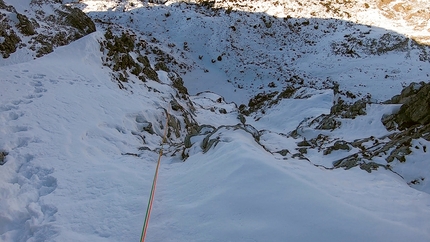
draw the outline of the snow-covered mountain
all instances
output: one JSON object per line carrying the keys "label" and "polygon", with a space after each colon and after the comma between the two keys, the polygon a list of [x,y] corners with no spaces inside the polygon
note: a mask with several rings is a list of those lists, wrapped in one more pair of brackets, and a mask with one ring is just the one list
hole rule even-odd
{"label": "snow-covered mountain", "polygon": [[26,0],[8,3],[0,0],[1,21],[0,40],[0,53],[4,59],[0,65],[4,65],[28,61],[52,52],[55,47],[66,45],[77,39],[95,31],[95,26],[90,18],[77,8],[72,8],[66,5],[61,4],[61,1],[49,0]]}
{"label": "snow-covered mountain", "polygon": [[[92,0],[70,1],[0,0],[1,25],[0,46],[3,56],[0,69],[0,241],[133,241],[139,240],[159,151],[163,149],[156,193],[146,241],[430,241],[430,229],[430,135],[429,85],[430,62],[428,2],[422,1],[229,1],[100,1]],[[164,130],[168,130],[166,143],[162,143]]]}

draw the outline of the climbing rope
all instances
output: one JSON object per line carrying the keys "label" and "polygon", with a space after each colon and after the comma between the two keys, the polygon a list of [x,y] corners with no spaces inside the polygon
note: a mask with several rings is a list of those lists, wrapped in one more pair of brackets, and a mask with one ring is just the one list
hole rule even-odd
{"label": "climbing rope", "polygon": [[169,117],[170,105],[165,115],[167,116],[165,128],[160,150],[156,168],[154,176],[150,195],[148,203],[144,222],[140,241],[143,242],[145,241],[148,225],[152,208],[153,201],[156,188],[157,178],[158,178],[158,174],[161,158],[163,154],[163,145],[166,141],[168,126]]}

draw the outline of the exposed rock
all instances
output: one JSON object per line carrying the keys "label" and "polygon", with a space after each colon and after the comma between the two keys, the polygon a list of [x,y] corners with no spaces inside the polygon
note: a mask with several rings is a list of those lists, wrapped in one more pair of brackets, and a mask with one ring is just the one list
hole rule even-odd
{"label": "exposed rock", "polygon": [[407,128],[413,125],[418,124],[424,125],[430,123],[430,84],[426,84],[421,87],[415,95],[410,97],[401,107],[399,111],[395,116],[395,120],[401,129]]}
{"label": "exposed rock", "polygon": [[290,153],[288,149],[285,149],[275,152],[278,153],[283,156],[285,156]]}
{"label": "exposed rock", "polygon": [[402,130],[405,129],[410,128],[415,125],[428,125],[430,122],[430,83],[412,83],[403,90],[400,96],[397,96],[392,99],[391,102],[398,102],[403,104],[398,112],[392,115],[383,117],[382,121],[387,129],[391,130],[395,127],[394,122],[398,125],[398,128]]}
{"label": "exposed rock", "polygon": [[191,137],[195,136],[195,134],[189,134],[185,137],[184,142],[184,147],[186,148],[190,148],[192,146]]}
{"label": "exposed rock", "polygon": [[[169,77],[173,83],[173,87],[177,89],[180,94],[184,95],[188,95],[188,91],[186,87],[185,88],[184,83],[181,77],[178,76],[180,75],[175,74],[174,76],[172,73]],[[184,96],[183,97],[184,99]]]}
{"label": "exposed rock", "polygon": [[240,114],[245,115],[249,115],[250,113],[250,111],[248,110],[246,105],[245,104],[241,104],[239,107],[239,110]]}
{"label": "exposed rock", "polygon": [[156,65],[155,63],[155,67],[154,65],[156,71],[161,70],[166,71],[164,72],[168,72],[170,71],[169,69],[164,62],[160,61],[159,63],[158,61]]}
{"label": "exposed rock", "polygon": [[299,142],[298,141],[297,146],[302,147],[307,146],[311,146],[311,144],[306,140],[304,140]]}
{"label": "exposed rock", "polygon": [[21,40],[12,29],[8,29],[11,27],[9,27],[2,22],[0,22],[0,35],[3,39],[3,40],[0,44],[0,52],[3,56],[3,58],[7,58],[11,55],[10,54],[15,52],[17,48],[18,44]]}
{"label": "exposed rock", "polygon": [[[181,127],[180,122],[175,116],[169,115],[168,126],[174,131],[176,138],[178,138],[180,137],[180,133]],[[167,136],[170,137],[171,135],[170,129],[169,128],[168,132]]]}
{"label": "exposed rock", "polygon": [[418,83],[414,83],[414,82],[409,85],[410,86],[405,87],[399,95],[395,95],[392,99],[387,101],[384,103],[399,104],[403,104],[407,102],[411,96],[416,94],[420,89],[420,88],[424,86],[425,84],[424,82]]}
{"label": "exposed rock", "polygon": [[291,86],[289,86],[278,95],[278,99],[284,99],[291,98],[297,90],[297,89]]}
{"label": "exposed rock", "polygon": [[[33,51],[35,57],[40,57],[53,51],[55,47],[66,45],[75,40],[95,31],[96,30],[94,22],[84,13],[79,9],[66,6],[61,4],[61,1],[57,1],[47,0],[43,1],[39,0],[32,0],[25,11],[32,11],[31,19],[26,13],[20,13],[12,6],[8,6],[2,0],[0,3],[0,8],[2,12],[0,15],[0,36],[2,40],[0,44],[0,52],[6,59],[19,48],[23,48],[27,47],[30,51]],[[56,14],[48,14],[45,12],[46,8],[53,8]],[[25,43],[22,42],[24,36],[30,37],[29,41]]]}
{"label": "exposed rock", "polygon": [[369,162],[367,163],[362,163],[361,162],[360,167],[362,170],[366,170],[369,173],[371,173],[372,170],[377,170],[378,168],[382,166],[382,167],[386,168],[385,166],[378,164],[374,162]]}
{"label": "exposed rock", "polygon": [[143,68],[143,73],[150,79],[155,81],[160,82],[160,79],[158,79],[158,75],[156,71],[155,71],[150,67],[147,67]]}
{"label": "exposed rock", "polygon": [[248,104],[249,110],[249,112],[254,112],[261,109],[264,105],[271,101],[278,93],[279,92],[272,92],[270,93],[260,93],[255,96],[249,100]]}
{"label": "exposed rock", "polygon": [[151,134],[154,134],[155,133],[153,129],[152,123],[151,122],[147,122],[147,124],[146,122],[142,128],[144,132],[145,131]]}
{"label": "exposed rock", "polygon": [[307,148],[302,148],[304,147],[296,149],[302,154],[307,154]]}
{"label": "exposed rock", "polygon": [[190,148],[192,145],[191,138],[198,135],[206,135],[210,134],[215,131],[215,127],[214,127],[210,125],[200,125],[202,126],[198,126],[195,132],[190,133],[187,135],[186,136],[184,140],[184,144],[185,148]]}
{"label": "exposed rock", "polygon": [[170,107],[171,105],[172,110],[176,111],[181,110],[183,110],[183,107],[179,104],[177,100],[173,98],[170,102]]}
{"label": "exposed rock", "polygon": [[316,137],[314,138],[309,140],[308,142],[312,145],[313,148],[317,147],[321,148],[326,144],[330,142],[330,137],[327,135],[321,134],[321,133]]}
{"label": "exposed rock", "polygon": [[[136,76],[142,81],[146,81],[146,78],[159,82],[160,82],[157,72],[151,68],[148,57],[141,55],[139,47],[134,43],[137,41],[135,35],[131,33],[127,32],[122,32],[120,36],[114,35],[110,29],[107,29],[105,33],[106,40],[100,43],[102,51],[103,50],[107,49],[107,56],[104,60],[106,65],[112,68],[113,71],[123,71],[123,76],[128,76],[127,71]],[[137,59],[137,63],[131,55],[131,54],[139,53]],[[119,78],[119,85],[126,80]]]}
{"label": "exposed rock", "polygon": [[83,37],[84,36],[91,33],[96,32],[96,28],[94,23],[91,18],[87,16],[84,12],[77,8],[73,8],[66,6],[63,8],[69,12],[65,17],[65,23],[79,30]]}
{"label": "exposed rock", "polygon": [[17,24],[17,27],[20,29],[21,33],[27,36],[36,34],[36,31],[34,30],[34,26],[32,22],[27,18],[27,16],[17,13],[17,17],[19,21],[19,24]]}
{"label": "exposed rock", "polygon": [[244,115],[243,114],[239,114],[237,118],[238,118],[241,123],[244,124],[246,123],[246,119]]}
{"label": "exposed rock", "polygon": [[[145,56],[139,55],[137,58],[138,62],[142,63],[145,67],[150,67],[150,62],[147,56]],[[107,35],[108,35],[109,32],[111,36],[112,35],[112,31],[111,33],[109,29],[107,30],[105,35],[107,39],[109,39]]]}
{"label": "exposed rock", "polygon": [[337,150],[347,150],[349,151],[351,149],[347,142],[342,140],[338,141],[336,141],[333,146],[328,147],[324,152],[323,154],[326,155],[330,154],[332,151]]}
{"label": "exposed rock", "polygon": [[323,114],[324,115],[322,115],[314,120],[313,122],[318,122],[319,124],[316,128],[316,129],[327,130],[333,130],[340,126],[341,124],[341,122],[337,120],[333,117],[332,116]]}
{"label": "exposed rock", "polygon": [[349,150],[351,149],[346,141],[340,140],[341,141],[336,141],[333,146],[333,150]]}
{"label": "exposed rock", "polygon": [[345,102],[345,101],[341,99],[334,105],[333,105],[330,111],[330,114],[339,116],[343,118],[354,118],[359,115],[365,115],[366,113],[366,105],[369,101],[367,100],[362,99],[357,101],[350,105]]}
{"label": "exposed rock", "polygon": [[245,115],[249,115],[249,113],[255,112],[262,109],[264,107],[269,107],[277,104],[283,99],[287,99],[292,97],[297,90],[298,89],[291,86],[287,86],[282,92],[274,91],[275,92],[265,93],[260,93],[255,96],[249,100],[248,105],[248,111],[242,104],[239,108],[240,112]]}
{"label": "exposed rock", "polygon": [[405,156],[411,153],[410,147],[408,146],[402,146],[392,151],[392,153],[386,158],[387,162],[391,162],[395,159],[396,159],[401,162],[405,162],[406,160]]}
{"label": "exposed rock", "polygon": [[135,66],[136,64],[131,56],[127,53],[118,53],[114,58],[115,65],[114,63],[113,69],[114,71],[131,69],[131,68]]}
{"label": "exposed rock", "polygon": [[393,130],[397,129],[398,126],[394,120],[394,115],[390,115],[384,114],[381,119],[382,124],[383,123],[387,130]]}
{"label": "exposed rock", "polygon": [[[389,138],[388,141],[380,141],[372,137],[359,140],[353,142],[352,144],[353,146],[361,149],[361,151],[356,154],[366,158],[366,159],[370,160],[374,157],[381,156],[386,156],[386,160],[388,163],[392,162],[396,159],[401,162],[407,162],[406,156],[411,153],[410,146],[411,148],[411,140],[416,139],[423,138],[430,141],[430,124],[428,125],[415,125],[410,128],[397,133],[393,133],[385,137],[381,137],[381,140],[388,140],[385,138]],[[363,143],[368,142],[374,140],[373,145],[367,148],[364,148]]]}
{"label": "exposed rock", "polygon": [[360,163],[362,159],[360,158],[358,154],[354,154],[349,156],[333,162],[333,167],[336,168],[343,168],[347,170],[352,168],[356,166]]}
{"label": "exposed rock", "polygon": [[201,144],[201,147],[203,151],[203,153],[206,153],[211,147],[215,147],[219,142],[219,137],[212,139],[210,139],[211,135],[207,135],[203,140]]}
{"label": "exposed rock", "polygon": [[8,152],[4,151],[0,151],[0,165],[2,165],[6,163],[6,160],[5,159],[8,154]]}
{"label": "exposed rock", "polygon": [[297,158],[301,160],[305,160],[309,161],[309,159],[305,157],[302,153],[296,153],[291,156],[293,158]]}
{"label": "exposed rock", "polygon": [[261,145],[259,142],[260,138],[260,135],[258,131],[253,126],[249,125],[244,125],[239,124],[235,125],[223,125],[215,129],[211,126],[202,126],[202,129],[198,133],[203,134],[202,130],[204,128],[208,131],[206,135],[201,144],[201,148],[203,152],[207,152],[212,146],[216,146],[220,141],[220,137],[212,138],[212,137],[216,132],[222,129],[229,130],[235,130],[239,129],[243,130],[252,135],[255,141]]}
{"label": "exposed rock", "polygon": [[138,115],[135,119],[136,123],[137,123],[140,130],[145,131],[151,134],[152,134],[156,133],[154,132],[152,123],[147,121],[144,116]]}
{"label": "exposed rock", "polygon": [[3,0],[0,0],[0,9],[5,9],[9,11],[10,11],[12,10],[6,8],[10,7],[9,8],[12,6],[7,6],[4,2]]}

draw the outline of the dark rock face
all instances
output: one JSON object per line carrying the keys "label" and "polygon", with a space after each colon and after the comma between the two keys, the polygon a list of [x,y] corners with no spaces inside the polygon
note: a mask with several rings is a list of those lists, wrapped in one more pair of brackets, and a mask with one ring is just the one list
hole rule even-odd
{"label": "dark rock face", "polygon": [[17,48],[17,47],[21,40],[18,36],[13,30],[9,29],[7,25],[2,22],[0,24],[0,38],[4,39],[3,40],[1,44],[0,42],[0,52],[3,56],[3,58],[7,58],[11,55],[10,54],[15,52]]}
{"label": "dark rock face", "polygon": [[[18,46],[18,45],[21,41],[21,39],[13,28],[13,24],[5,13],[0,13],[0,53],[2,54],[3,58],[7,58],[11,55],[10,54],[15,52]],[[13,6],[9,6],[5,4],[2,0],[0,0],[0,9],[4,10],[6,12],[16,12],[15,8]]]}
{"label": "dark rock face", "polygon": [[409,128],[415,125],[429,125],[430,121],[430,83],[425,83],[423,82],[418,84],[416,83],[412,83],[407,87],[403,90],[401,94],[392,98],[388,103],[401,103],[403,104],[400,109],[397,113],[389,116],[384,117],[382,121],[387,128],[388,129],[393,129],[393,122],[395,122],[401,130]]}
{"label": "dark rock face", "polygon": [[79,31],[82,35],[86,35],[92,33],[96,31],[96,28],[94,22],[83,12],[80,9],[76,8],[64,7],[65,9],[69,11],[69,12],[65,17],[65,24],[67,24],[72,27],[73,27]]}
{"label": "dark rock face", "polygon": [[392,99],[387,101],[384,103],[399,104],[403,104],[407,102],[411,96],[415,95],[418,91],[425,83],[421,82],[423,83],[411,83],[409,86],[405,87],[399,95],[395,95]]}
{"label": "dark rock face", "polygon": [[173,84],[173,85],[178,91],[180,93],[184,95],[188,95],[188,91],[186,87],[185,88],[184,83],[181,77],[176,77],[172,76],[170,79],[172,80]]}
{"label": "dark rock face", "polygon": [[409,100],[403,104],[399,111],[400,112],[395,115],[395,119],[398,124],[400,128],[407,128],[415,124],[419,124],[424,125],[430,123],[430,84],[424,84],[413,97],[412,95]]}
{"label": "dark rock face", "polygon": [[31,21],[24,15],[18,13],[17,16],[19,23],[17,26],[20,30],[21,33],[27,36],[33,35],[37,33],[36,32],[34,29],[35,27]]}

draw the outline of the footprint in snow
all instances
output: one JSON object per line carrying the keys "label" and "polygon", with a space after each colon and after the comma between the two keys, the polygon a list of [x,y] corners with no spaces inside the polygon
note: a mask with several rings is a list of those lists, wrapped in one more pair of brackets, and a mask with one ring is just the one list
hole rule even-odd
{"label": "footprint in snow", "polygon": [[10,111],[13,110],[17,110],[18,108],[17,106],[11,105],[0,105],[0,112]]}
{"label": "footprint in snow", "polygon": [[37,87],[36,87],[34,92],[37,93],[42,93],[47,91],[48,90],[43,88]]}
{"label": "footprint in snow", "polygon": [[43,85],[41,81],[34,81],[30,83],[31,86],[36,87],[42,87]]}
{"label": "footprint in snow", "polygon": [[35,80],[29,84],[32,85],[35,89],[34,93],[35,92],[36,93],[40,93],[45,92],[48,90],[44,88],[43,87],[43,83],[39,80]]}
{"label": "footprint in snow", "polygon": [[46,75],[44,74],[36,74],[32,76],[34,80],[35,79],[42,79],[46,77]]}
{"label": "footprint in snow", "polygon": [[10,102],[14,105],[24,104],[28,104],[32,102],[31,100],[15,100]]}
{"label": "footprint in snow", "polygon": [[23,162],[18,171],[18,176],[15,182],[21,186],[26,188],[26,192],[17,194],[17,199],[24,199],[30,202],[25,208],[21,209],[19,214],[12,213],[8,216],[9,220],[9,224],[14,224],[14,228],[5,228],[6,230],[12,230],[21,227],[20,234],[11,239],[11,241],[26,241],[29,239],[36,241],[50,241],[60,231],[51,223],[56,220],[54,215],[59,211],[53,204],[45,204],[41,197],[45,196],[53,192],[57,187],[57,179],[51,175],[54,169],[48,169],[36,166],[32,163],[35,158],[33,155],[28,154],[17,158]]}
{"label": "footprint in snow", "polygon": [[23,97],[27,99],[32,99],[39,98],[43,96],[42,94],[30,94]]}
{"label": "footprint in snow", "polygon": [[9,128],[11,132],[15,133],[20,132],[28,131],[29,129],[28,127],[24,126],[13,126]]}
{"label": "footprint in snow", "polygon": [[9,121],[17,120],[19,117],[23,116],[23,114],[19,114],[15,112],[10,112],[8,115]]}

